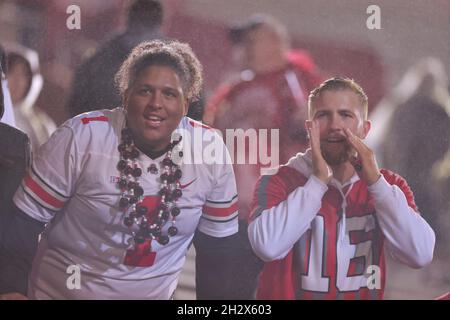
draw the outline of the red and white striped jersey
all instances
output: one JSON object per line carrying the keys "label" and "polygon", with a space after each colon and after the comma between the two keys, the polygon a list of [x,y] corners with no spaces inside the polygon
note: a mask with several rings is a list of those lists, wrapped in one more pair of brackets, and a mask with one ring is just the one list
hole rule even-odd
{"label": "red and white striped jersey", "polygon": [[[186,253],[197,228],[205,234],[215,237],[224,237],[236,233],[238,229],[237,214],[237,198],[234,174],[227,150],[221,137],[212,130],[188,118],[183,118],[177,129],[188,143],[182,143],[183,159],[198,157],[192,138],[201,139],[215,137],[226,161],[195,163],[183,162],[180,166],[182,173],[180,181],[183,194],[176,204],[182,210],[176,220],[178,234],[170,238],[170,242],[164,246],[152,240],[151,248],[156,254],[154,261],[135,256],[124,264],[124,260],[132,246],[131,230],[123,224],[123,213],[119,207],[120,191],[117,184],[120,175],[116,165],[120,159],[118,146],[125,118],[121,108],[104,110],[82,114],[64,123],[38,151],[31,168],[14,197],[17,207],[34,219],[49,223],[41,239],[30,276],[29,295],[34,298],[80,299],[169,299],[176,288],[178,276],[184,264]],[[144,191],[144,201],[147,207],[159,204],[160,174],[150,174],[147,169],[154,163],[158,168],[165,155],[153,160],[141,152],[136,162],[144,173],[138,180]],[[77,265],[80,271],[80,284],[79,289],[66,286],[70,274],[68,269],[72,265]],[[164,235],[172,223],[167,223],[163,228]],[[130,261],[136,261],[136,265],[130,265]]]}
{"label": "red and white striped jersey", "polygon": [[327,185],[312,175],[312,163],[310,149],[304,154],[297,154],[285,166],[281,166],[276,174],[261,177],[256,187],[251,220],[249,227],[249,238],[252,246],[258,256],[267,262],[261,274],[257,297],[261,299],[382,299],[385,285],[385,263],[383,249],[384,243],[394,256],[411,267],[420,267],[430,262],[433,255],[435,236],[433,230],[419,214],[413,198],[413,194],[403,178],[387,170],[382,170],[382,177],[370,187],[355,174],[344,186],[334,179]]}

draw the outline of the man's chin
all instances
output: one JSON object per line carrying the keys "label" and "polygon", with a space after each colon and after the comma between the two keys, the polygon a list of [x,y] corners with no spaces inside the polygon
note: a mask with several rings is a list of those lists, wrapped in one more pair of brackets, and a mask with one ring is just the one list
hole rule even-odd
{"label": "man's chin", "polygon": [[352,149],[350,145],[344,143],[342,144],[324,144],[321,149],[322,149],[322,155],[325,160],[329,166],[337,166],[347,162],[350,158],[351,153]]}
{"label": "man's chin", "polygon": [[322,152],[322,155],[329,166],[337,166],[342,164],[348,161],[349,159],[349,153],[347,152],[334,153],[326,152]]}

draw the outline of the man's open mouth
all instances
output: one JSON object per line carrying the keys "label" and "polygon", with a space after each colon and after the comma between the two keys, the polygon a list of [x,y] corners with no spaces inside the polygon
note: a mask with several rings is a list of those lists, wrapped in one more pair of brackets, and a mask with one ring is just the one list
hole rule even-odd
{"label": "man's open mouth", "polygon": [[155,126],[159,126],[164,119],[164,118],[154,115],[147,115],[149,116],[144,116],[144,118],[150,125]]}
{"label": "man's open mouth", "polygon": [[327,138],[325,141],[328,143],[342,143],[346,141],[347,140],[343,137],[334,137],[330,138]]}

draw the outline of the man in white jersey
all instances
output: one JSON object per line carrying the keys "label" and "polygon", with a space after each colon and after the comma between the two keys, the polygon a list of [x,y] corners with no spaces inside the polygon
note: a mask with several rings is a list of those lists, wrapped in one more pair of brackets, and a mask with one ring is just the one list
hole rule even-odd
{"label": "man in white jersey", "polygon": [[[123,98],[124,107],[81,114],[63,124],[37,153],[31,168],[14,197],[17,212],[1,243],[7,253],[2,261],[2,298],[16,298],[24,296],[35,299],[169,299],[173,296],[187,251],[197,230],[202,240],[196,247],[199,255],[212,250],[214,245],[232,245],[238,230],[235,180],[230,159],[222,140],[213,130],[186,117],[188,103],[198,96],[202,80],[200,64],[188,45],[177,42],[152,41],[143,43],[135,48],[119,70],[116,79]],[[210,263],[218,267],[208,289],[202,288],[201,298],[224,298],[230,288],[225,285],[232,269],[230,260],[216,254]],[[218,157],[214,159],[199,159],[194,145],[215,140]],[[27,271],[35,251],[36,241],[43,224],[47,224],[37,248],[26,287]],[[29,229],[21,228],[26,223]]]}

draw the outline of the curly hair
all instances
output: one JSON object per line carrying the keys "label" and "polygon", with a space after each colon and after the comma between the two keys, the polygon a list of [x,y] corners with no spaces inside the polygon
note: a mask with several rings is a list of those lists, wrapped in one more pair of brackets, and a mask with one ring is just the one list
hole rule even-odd
{"label": "curly hair", "polygon": [[183,85],[183,89],[190,103],[191,102],[197,100],[199,97],[203,82],[202,70],[202,66],[189,45],[175,40],[169,41],[154,40],[141,43],[133,49],[128,57],[121,66],[115,77],[116,85],[123,97],[126,90],[133,85],[141,71],[152,65],[162,65],[170,67],[177,73],[181,80]]}

